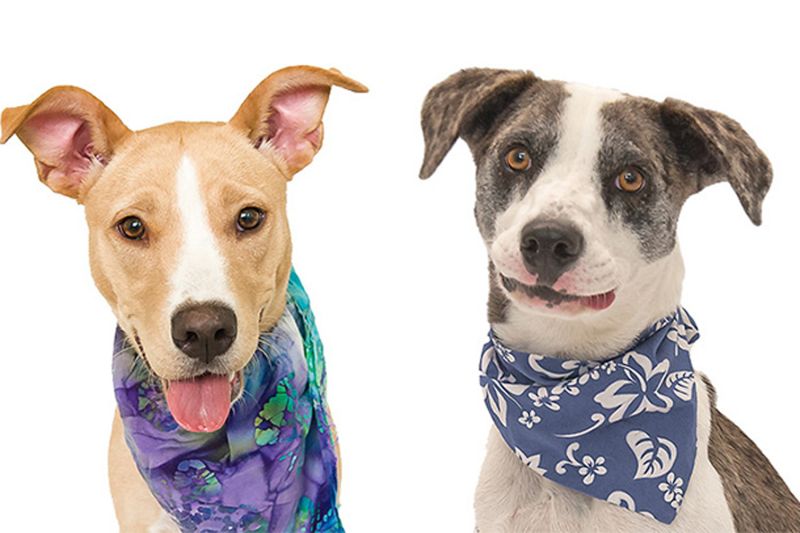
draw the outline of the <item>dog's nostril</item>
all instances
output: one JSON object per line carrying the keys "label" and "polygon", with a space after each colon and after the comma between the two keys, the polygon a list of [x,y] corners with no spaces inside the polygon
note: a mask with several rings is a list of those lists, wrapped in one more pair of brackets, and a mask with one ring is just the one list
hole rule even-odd
{"label": "dog's nostril", "polygon": [[172,335],[175,346],[188,356],[209,363],[216,357],[226,352],[234,342],[237,332],[237,321],[234,312],[226,306],[218,304],[207,303],[189,306],[175,313],[172,319]]}
{"label": "dog's nostril", "polygon": [[561,258],[569,258],[572,254],[569,249],[568,243],[563,242],[559,242],[555,244],[553,251],[555,255]]}
{"label": "dog's nostril", "polygon": [[528,237],[527,239],[523,239],[522,246],[523,249],[533,254],[538,253],[539,249],[539,244],[536,239],[532,237]]}
{"label": "dog's nostril", "polygon": [[229,337],[230,336],[227,330],[225,329],[220,329],[216,331],[214,335],[214,339],[218,341]]}

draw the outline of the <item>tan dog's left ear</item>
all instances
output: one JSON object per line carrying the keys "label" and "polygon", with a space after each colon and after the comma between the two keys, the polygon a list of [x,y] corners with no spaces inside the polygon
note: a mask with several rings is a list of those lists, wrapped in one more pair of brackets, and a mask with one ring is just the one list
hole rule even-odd
{"label": "tan dog's left ear", "polygon": [[5,143],[14,133],[33,154],[40,180],[54,191],[77,199],[93,164],[105,165],[110,160],[116,148],[131,132],[114,113],[93,95],[82,89],[70,86],[58,86],[47,91],[29,105],[4,109],[2,114],[0,144]]}
{"label": "tan dog's left ear", "polygon": [[328,70],[309,66],[296,66],[282,69],[267,77],[247,97],[229,123],[246,134],[256,147],[271,147],[282,157],[290,174],[294,174],[309,164],[321,146],[323,137],[322,115],[326,106],[331,86],[336,85],[355,92],[368,92],[365,86],[333,69]]}

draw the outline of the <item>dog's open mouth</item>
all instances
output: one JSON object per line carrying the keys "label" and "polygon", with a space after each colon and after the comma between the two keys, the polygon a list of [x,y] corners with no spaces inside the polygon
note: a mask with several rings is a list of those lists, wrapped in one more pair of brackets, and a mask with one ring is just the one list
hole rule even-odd
{"label": "dog's open mouth", "polygon": [[165,381],[164,386],[167,403],[172,416],[180,426],[189,431],[196,432],[213,432],[219,430],[225,423],[231,408],[231,404],[239,395],[243,386],[242,373],[240,371],[225,375],[207,373],[189,379]]}
{"label": "dog's open mouth", "polygon": [[557,291],[548,286],[542,285],[527,285],[515,279],[500,274],[501,283],[505,289],[511,293],[515,292],[519,292],[531,298],[545,302],[546,307],[551,308],[567,303],[574,302],[580,306],[595,310],[602,310],[611,306],[615,299],[615,292],[613,289],[603,293],[585,296],[575,295]]}

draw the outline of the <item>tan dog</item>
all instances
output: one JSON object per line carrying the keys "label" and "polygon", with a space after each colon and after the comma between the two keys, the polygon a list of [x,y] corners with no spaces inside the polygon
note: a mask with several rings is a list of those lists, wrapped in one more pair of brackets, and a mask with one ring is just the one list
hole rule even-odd
{"label": "tan dog", "polygon": [[[75,87],[54,87],[29,105],[6,109],[2,115],[2,144],[16,134],[34,155],[40,180],[54,191],[73,198],[85,206],[90,235],[90,264],[95,283],[110,305],[123,331],[151,369],[164,383],[173,416],[186,429],[211,432],[223,425],[232,404],[241,394],[241,372],[256,349],[259,333],[271,328],[282,315],[291,263],[291,241],[286,212],[286,183],[310,162],[323,143],[322,117],[332,85],[363,93],[367,88],[337,71],[302,66],[281,69],[256,86],[228,123],[172,123],[136,132],[130,131],[112,111],[90,93]],[[122,531],[174,530],[136,469],[123,439],[120,417],[116,413],[110,445],[109,472],[116,513]],[[191,389],[208,376],[229,378],[210,395]],[[170,391],[182,391],[181,402],[170,398]]]}

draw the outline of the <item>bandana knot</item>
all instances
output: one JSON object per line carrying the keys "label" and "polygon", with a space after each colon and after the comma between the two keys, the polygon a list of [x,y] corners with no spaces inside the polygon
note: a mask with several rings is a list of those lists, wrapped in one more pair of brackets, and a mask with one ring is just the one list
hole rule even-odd
{"label": "bandana knot", "polygon": [[491,330],[483,350],[480,365],[480,381],[486,405],[494,423],[503,439],[525,465],[554,482],[666,523],[673,521],[681,504],[693,470],[696,451],[696,410],[695,377],[689,355],[690,346],[699,338],[695,321],[680,307],[674,314],[658,321],[640,335],[631,347],[619,354],[602,361],[566,359],[516,351],[505,346]]}

